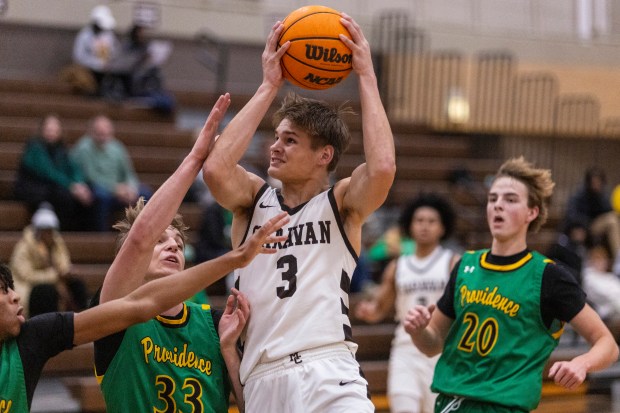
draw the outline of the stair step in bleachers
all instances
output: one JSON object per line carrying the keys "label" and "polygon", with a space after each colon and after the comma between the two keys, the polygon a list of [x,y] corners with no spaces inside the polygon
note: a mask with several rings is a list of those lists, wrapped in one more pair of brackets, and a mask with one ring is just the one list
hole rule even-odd
{"label": "stair step in bleachers", "polygon": [[[171,122],[173,119],[171,115],[164,115],[145,108],[134,108],[128,109],[125,104],[107,102],[100,99],[70,95],[44,95],[35,95],[31,93],[9,92],[0,92],[0,113],[6,116],[25,116],[42,117],[50,113],[55,113],[61,117],[68,118],[87,119],[101,113],[105,113],[115,119],[156,122]],[[80,108],[77,112],[76,107]]]}
{"label": "stair step in bleachers", "polygon": [[[179,129],[172,123],[141,121],[112,117],[117,137],[128,147],[148,145],[171,148],[190,148],[194,139],[193,132]],[[37,132],[42,117],[14,116],[2,116],[0,118],[0,126],[2,142],[16,142],[23,143]],[[89,118],[62,118],[62,125],[65,139],[68,144],[72,144],[87,131]]]}

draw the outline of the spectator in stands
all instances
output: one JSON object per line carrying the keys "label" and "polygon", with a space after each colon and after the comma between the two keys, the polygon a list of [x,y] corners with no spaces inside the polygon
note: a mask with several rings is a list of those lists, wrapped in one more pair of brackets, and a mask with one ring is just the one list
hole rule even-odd
{"label": "spectator in stands", "polygon": [[396,319],[399,323],[396,329],[390,354],[388,381],[388,395],[390,399],[390,412],[395,413],[433,413],[435,395],[431,393],[430,386],[434,368],[437,358],[428,358],[414,346],[402,323],[409,309],[415,305],[435,303],[441,295],[448,281],[450,272],[459,256],[440,244],[453,233],[455,221],[454,211],[446,199],[435,194],[421,194],[406,205],[401,214],[399,222],[402,233],[415,241],[415,251],[413,255],[401,255],[390,262],[384,272],[381,284],[372,298],[360,302],[355,309],[355,316],[363,321],[374,323],[384,320],[396,308]]}
{"label": "spectator in stands", "polygon": [[579,285],[582,285],[583,265],[586,258],[587,248],[586,244],[589,240],[587,225],[584,222],[576,221],[564,223],[564,227],[560,233],[556,241],[550,248],[547,254],[548,257],[565,266],[573,274]]}
{"label": "spectator in stands", "polygon": [[583,187],[571,196],[567,204],[566,221],[581,221],[586,223],[589,231],[593,238],[604,238],[608,244],[612,254],[612,260],[616,257],[620,251],[620,222],[618,216],[611,206],[610,195],[606,187],[607,181],[605,170],[597,166],[586,169],[584,177]]}
{"label": "spectator in stands", "polygon": [[109,7],[105,5],[98,5],[92,9],[89,23],[79,31],[74,41],[73,50],[73,59],[74,63],[88,70],[96,82],[98,94],[103,94],[102,86],[104,77],[108,71],[110,63],[114,60],[120,49],[120,44],[113,30],[116,26],[116,22]]}
{"label": "spectator in stands", "polygon": [[540,228],[546,220],[554,185],[549,170],[536,168],[522,158],[508,160],[500,167],[492,181],[487,197],[486,216],[492,239],[491,248],[466,252],[455,266],[443,295],[436,304],[414,306],[407,314],[403,325],[418,348],[429,357],[441,353],[434,372],[432,390],[438,394],[435,411],[500,412],[533,411],[540,401],[544,369],[564,330],[564,323],[569,322],[575,331],[587,341],[590,347],[586,352],[568,360],[553,362],[547,375],[557,384],[568,389],[574,389],[581,385],[589,372],[605,369],[617,360],[619,351],[614,337],[596,312],[587,304],[585,295],[574,279],[566,270],[527,247],[527,234]]}
{"label": "spectator in stands", "polygon": [[71,275],[71,262],[70,255],[59,229],[59,220],[50,205],[44,205],[33,215],[31,224],[24,229],[22,236],[15,246],[11,257],[10,264],[15,283],[15,290],[23,300],[24,306],[24,316],[30,317],[45,313],[57,311],[79,311],[87,307],[87,294],[85,285],[80,279]]}
{"label": "spectator in stands", "polygon": [[115,137],[115,132],[112,120],[104,115],[99,115],[90,120],[88,133],[80,138],[71,151],[71,158],[78,165],[94,194],[95,199],[93,210],[95,225],[95,229],[99,231],[110,231],[116,213],[135,203],[140,196],[146,199],[150,198],[152,192],[148,186],[140,183],[134,169],[133,163],[123,143]]}
{"label": "spectator in stands", "polygon": [[14,194],[17,199],[26,203],[31,214],[38,209],[39,205],[45,201],[49,202],[57,213],[60,221],[60,230],[65,231],[88,230],[92,229],[92,206],[94,198],[78,166],[70,159],[68,149],[62,137],[62,125],[58,116],[50,114],[42,120],[38,134],[27,141],[20,163],[14,190]]}
{"label": "spectator in stands", "polygon": [[[179,304],[185,299],[237,267],[245,266],[259,253],[277,252],[264,246],[284,242],[287,237],[272,234],[288,222],[287,213],[281,213],[265,223],[243,244],[224,256],[182,271],[183,256],[178,244],[180,234],[171,225],[181,199],[205,160],[221,119],[230,103],[230,99],[228,95],[220,97],[206,123],[203,133],[181,165],[142,211],[123,235],[122,244],[108,274],[119,275],[127,279],[127,284],[116,284],[111,292],[102,291],[102,295],[117,293],[116,286],[122,290],[117,299],[107,299],[105,303],[79,313],[50,313],[25,320],[9,267],[0,265],[0,381],[0,404],[17,407],[22,411],[30,407],[35,387],[46,361],[59,352],[79,344],[99,339],[139,323],[137,329],[159,322],[152,317],[163,312],[166,314],[180,306],[188,311],[180,312],[194,323],[210,315],[207,309]],[[234,290],[214,332],[214,323],[206,323],[194,333],[212,336],[219,332],[219,340],[209,342],[209,348],[190,348],[182,368],[176,368],[176,357],[168,363],[150,363],[153,368],[169,368],[181,375],[177,392],[182,393],[178,400],[174,394],[162,393],[161,388],[178,382],[165,380],[131,382],[132,386],[142,382],[152,391],[149,405],[163,406],[167,399],[161,399],[162,394],[172,397],[181,404],[195,402],[210,406],[228,404],[228,394],[223,398],[210,398],[213,389],[205,386],[195,387],[201,384],[187,375],[191,372],[221,388],[225,387],[221,361],[216,352],[220,351],[232,378],[238,376],[238,358],[236,343],[249,315],[248,300]],[[172,338],[189,330],[178,322],[168,331]],[[142,411],[143,404],[136,408],[129,399],[118,400],[125,404],[121,411]],[[138,287],[134,281],[144,281],[148,266],[157,271],[148,271],[150,282]],[[134,363],[120,366],[121,370],[131,373]],[[144,392],[137,392],[136,397],[148,397]],[[213,356],[204,357],[204,352],[211,352]],[[150,337],[160,344],[159,337]],[[201,392],[193,394],[189,395],[193,389]],[[125,330],[124,338],[132,333]],[[238,399],[241,412],[244,406]],[[239,301],[235,310],[235,297]],[[162,320],[171,316],[161,316]]]}
{"label": "spectator in stands", "polygon": [[160,40],[152,40],[147,37],[147,27],[135,23],[131,28],[118,56],[112,64],[113,70],[120,75],[124,85],[126,96],[132,99],[134,103],[142,104],[166,113],[172,112],[175,106],[174,97],[165,90],[161,68],[170,55],[172,48],[171,42]]}
{"label": "spectator in stands", "polygon": [[596,244],[588,249],[586,261],[583,276],[583,287],[588,297],[588,300],[601,317],[607,324],[617,340],[620,338],[620,279],[611,270],[611,262],[609,253],[605,245]]}

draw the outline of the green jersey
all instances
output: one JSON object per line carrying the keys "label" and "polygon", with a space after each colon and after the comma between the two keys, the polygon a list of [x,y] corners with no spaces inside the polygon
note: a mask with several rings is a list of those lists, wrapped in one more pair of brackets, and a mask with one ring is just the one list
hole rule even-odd
{"label": "green jersey", "polygon": [[184,304],[182,317],[173,319],[160,316],[146,322],[132,326],[126,330],[121,344],[103,377],[99,377],[108,413],[121,412],[168,412],[172,413],[189,412],[228,413],[229,385],[225,364],[220,351],[219,340],[208,305],[201,305],[188,302]]}
{"label": "green jersey", "polygon": [[554,322],[550,329],[546,327],[541,316],[541,291],[543,271],[550,260],[535,252],[529,252],[519,261],[510,265],[495,265],[486,262],[485,258],[489,251],[469,251],[463,255],[455,281],[454,298],[455,319],[446,339],[443,352],[436,366],[432,388],[436,392],[529,411],[537,407],[541,394],[543,369],[562,332],[562,323]]}
{"label": "green jersey", "polygon": [[0,384],[0,413],[26,413],[29,411],[26,388],[25,384],[23,367],[16,339],[10,339],[0,344]]}

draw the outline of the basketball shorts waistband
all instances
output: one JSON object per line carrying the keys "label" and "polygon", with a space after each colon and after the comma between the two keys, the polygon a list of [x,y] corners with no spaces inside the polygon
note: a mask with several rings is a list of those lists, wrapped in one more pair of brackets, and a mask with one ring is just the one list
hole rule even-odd
{"label": "basketball shorts waistband", "polygon": [[297,352],[293,353],[274,361],[261,363],[256,366],[249,375],[248,380],[257,379],[279,371],[295,367],[301,364],[307,363],[318,360],[340,356],[354,357],[353,354],[346,344],[342,343],[335,343],[327,345]]}

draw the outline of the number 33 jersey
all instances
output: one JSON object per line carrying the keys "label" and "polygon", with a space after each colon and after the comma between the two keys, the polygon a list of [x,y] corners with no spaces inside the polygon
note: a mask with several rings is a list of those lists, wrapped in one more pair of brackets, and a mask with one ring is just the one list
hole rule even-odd
{"label": "number 33 jersey", "polygon": [[352,341],[350,321],[348,317],[350,282],[358,257],[345,235],[332,188],[315,196],[306,203],[291,209],[282,204],[282,200],[278,190],[265,185],[257,194],[247,230],[242,242],[267,221],[285,209],[290,215],[290,222],[280,230],[289,236],[286,241],[268,246],[278,249],[275,254],[260,254],[247,266],[235,271],[235,282],[240,290],[248,297],[251,307],[251,315],[246,332],[242,340],[244,353],[239,371],[243,383],[257,364],[277,360],[300,351],[335,343],[345,342],[354,353],[357,347]]}

